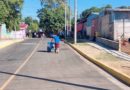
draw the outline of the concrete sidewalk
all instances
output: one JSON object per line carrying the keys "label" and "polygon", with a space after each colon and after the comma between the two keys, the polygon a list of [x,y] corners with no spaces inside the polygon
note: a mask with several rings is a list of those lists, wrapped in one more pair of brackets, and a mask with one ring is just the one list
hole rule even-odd
{"label": "concrete sidewalk", "polygon": [[6,40],[0,40],[0,49],[4,48],[15,43],[17,43],[23,41],[25,39],[10,39]]}
{"label": "concrete sidewalk", "polygon": [[75,45],[70,43],[68,44],[72,47],[83,56],[88,59],[92,62],[99,66],[114,76],[118,79],[122,81],[126,84],[130,86],[130,66],[129,55],[116,51],[112,50],[111,49],[100,46],[100,45],[93,42],[82,42],[84,43],[80,42],[82,43],[78,43]]}
{"label": "concrete sidewalk", "polygon": [[115,50],[112,49],[99,43],[91,42],[87,42],[88,44],[92,46],[101,50],[103,50],[111,54],[116,57],[121,58],[121,59],[130,61],[130,55],[126,54],[126,53]]}

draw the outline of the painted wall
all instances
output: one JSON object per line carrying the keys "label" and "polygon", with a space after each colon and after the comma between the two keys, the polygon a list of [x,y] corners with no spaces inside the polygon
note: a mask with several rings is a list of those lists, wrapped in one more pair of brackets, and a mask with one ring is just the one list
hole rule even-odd
{"label": "painted wall", "polygon": [[[122,34],[123,35],[124,32],[124,37],[126,39],[130,38],[130,20],[125,20],[123,25],[123,20],[116,20],[116,21],[114,21],[114,30],[115,32],[114,32],[114,40],[118,40],[119,37],[122,37],[123,38]],[[123,31],[123,27],[124,27],[124,31]],[[124,25],[124,26],[123,26]]]}
{"label": "painted wall", "polygon": [[101,31],[100,29],[101,35],[104,39],[105,38],[113,40],[113,36],[114,38],[113,33],[114,32],[113,28],[111,28],[113,24],[114,23],[110,23],[109,19],[109,15],[106,15],[102,17],[101,20],[101,29],[100,27]]}
{"label": "painted wall", "polygon": [[6,25],[4,24],[2,24],[1,29],[1,39],[5,39],[16,38],[21,39],[26,37],[26,35],[25,30],[21,30],[14,32],[16,31],[8,32],[7,33]]}
{"label": "painted wall", "polygon": [[82,29],[83,31],[83,23],[78,23],[77,26],[77,32],[81,31]]}
{"label": "painted wall", "polygon": [[87,36],[91,37],[91,26],[87,26]]}
{"label": "painted wall", "polygon": [[87,26],[92,26],[92,20],[98,16],[98,13],[92,13],[87,19]]}
{"label": "painted wall", "polygon": [[118,36],[119,38],[123,33],[123,21],[122,19],[124,18],[128,21],[125,21],[125,25],[124,26],[125,30],[124,34],[125,32],[125,38],[130,38],[130,29],[129,31],[130,27],[130,11],[109,11],[109,14],[100,14],[99,18],[98,27],[99,25],[98,30],[98,31],[101,37],[113,40],[118,40]]}

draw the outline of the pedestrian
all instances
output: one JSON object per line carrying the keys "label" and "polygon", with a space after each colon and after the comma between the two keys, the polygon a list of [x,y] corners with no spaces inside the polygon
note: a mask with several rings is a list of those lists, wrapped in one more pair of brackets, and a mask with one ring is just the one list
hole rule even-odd
{"label": "pedestrian", "polygon": [[60,39],[58,35],[51,35],[52,39],[51,41],[53,42],[54,40],[55,48],[55,53],[59,53],[60,41]]}
{"label": "pedestrian", "polygon": [[26,37],[29,37],[29,32],[30,31],[26,30]]}

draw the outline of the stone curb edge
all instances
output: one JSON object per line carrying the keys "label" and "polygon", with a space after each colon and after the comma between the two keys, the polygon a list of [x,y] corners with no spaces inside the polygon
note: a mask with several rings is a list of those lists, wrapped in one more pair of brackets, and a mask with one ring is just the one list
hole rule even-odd
{"label": "stone curb edge", "polygon": [[71,44],[67,42],[65,42],[80,54],[86,58],[90,61],[97,65],[112,75],[126,84],[130,86],[130,77],[129,76],[114,69],[109,67],[109,66],[106,65],[93,58],[92,58],[89,56],[85,54],[80,50],[75,47]]}
{"label": "stone curb edge", "polygon": [[13,40],[15,41],[10,41],[5,43],[2,45],[0,45],[0,49],[7,47],[16,43],[24,41],[22,40]]}

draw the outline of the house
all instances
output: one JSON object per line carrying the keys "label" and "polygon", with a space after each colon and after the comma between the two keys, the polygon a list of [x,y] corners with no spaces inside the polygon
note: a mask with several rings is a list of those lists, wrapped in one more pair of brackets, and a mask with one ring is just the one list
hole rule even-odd
{"label": "house", "polygon": [[98,27],[96,27],[98,22],[96,22],[96,18],[98,17],[99,13],[92,13],[88,16],[86,24],[87,29],[86,33],[87,31],[87,36],[91,38],[89,39],[93,39],[95,36],[96,28]]}
{"label": "house", "polygon": [[78,38],[85,38],[86,37],[86,33],[85,22],[88,20],[85,18],[83,18],[78,22],[77,27],[77,32]]}
{"label": "house", "polygon": [[101,37],[116,41],[120,38],[119,37],[126,39],[130,38],[130,9],[121,9],[117,8],[115,9],[106,9],[101,12],[100,11],[98,23],[99,28],[98,26],[98,32]]}

